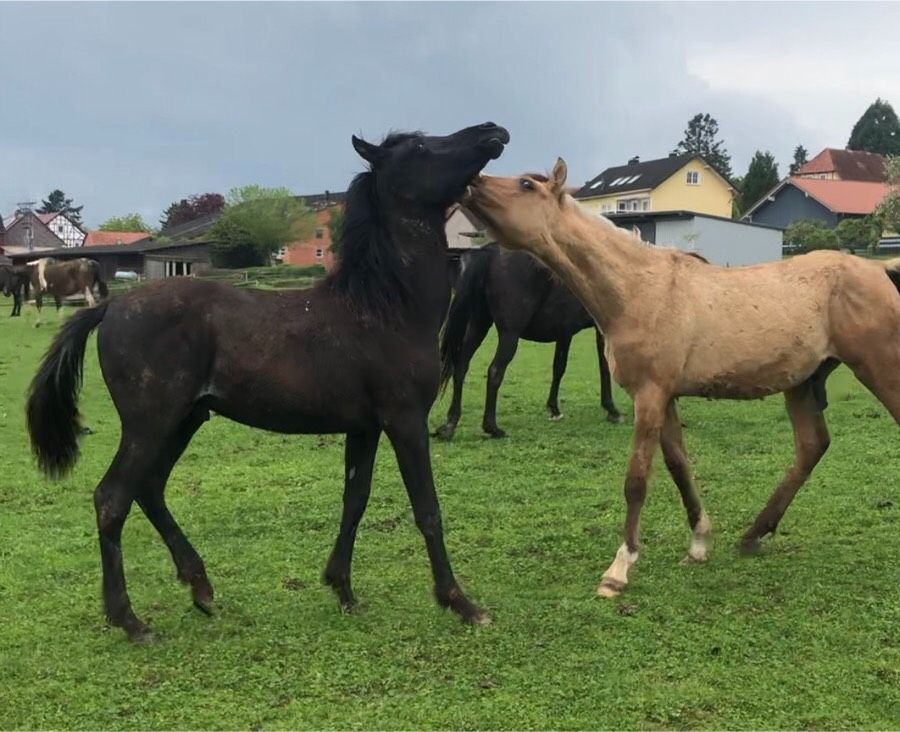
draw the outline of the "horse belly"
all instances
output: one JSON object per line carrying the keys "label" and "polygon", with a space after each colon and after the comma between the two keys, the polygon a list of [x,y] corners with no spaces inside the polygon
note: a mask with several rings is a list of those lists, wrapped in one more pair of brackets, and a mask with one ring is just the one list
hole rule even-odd
{"label": "horse belly", "polygon": [[804,342],[798,337],[782,344],[762,341],[741,343],[739,347],[728,348],[723,345],[715,348],[697,349],[692,353],[677,390],[679,394],[723,398],[758,398],[781,392],[806,380],[829,354],[824,344]]}

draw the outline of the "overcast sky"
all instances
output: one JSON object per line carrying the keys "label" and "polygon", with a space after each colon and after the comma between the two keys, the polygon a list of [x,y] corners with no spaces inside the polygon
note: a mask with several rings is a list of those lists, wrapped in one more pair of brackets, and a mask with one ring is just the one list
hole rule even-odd
{"label": "overcast sky", "polygon": [[878,95],[900,108],[900,4],[442,3],[28,3],[0,3],[0,212],[8,216],[19,200],[44,198],[56,186],[83,205],[86,224],[96,226],[108,216],[137,211],[154,225],[168,203],[196,192],[221,192],[246,183],[286,186],[300,194],[344,189],[361,164],[349,144],[353,132],[377,139],[390,129],[421,129],[441,134],[490,119],[510,129],[512,144],[490,170],[501,174],[548,168],[560,154],[567,159],[573,185],[633,156],[662,157],[679,141],[688,118],[700,110],[716,117],[736,172],[742,174],[756,148],[771,150],[784,171],[798,142],[814,153],[826,146],[844,146],[854,121]]}

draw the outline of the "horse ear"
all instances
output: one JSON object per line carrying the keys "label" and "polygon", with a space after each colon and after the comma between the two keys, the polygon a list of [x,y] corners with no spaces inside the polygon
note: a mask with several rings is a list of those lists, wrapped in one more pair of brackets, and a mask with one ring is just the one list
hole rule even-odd
{"label": "horse ear", "polygon": [[381,157],[381,148],[353,135],[352,140],[353,147],[360,156],[369,163],[374,165]]}
{"label": "horse ear", "polygon": [[565,162],[562,158],[559,157],[550,175],[552,189],[555,193],[560,194],[564,192],[567,175],[567,166]]}

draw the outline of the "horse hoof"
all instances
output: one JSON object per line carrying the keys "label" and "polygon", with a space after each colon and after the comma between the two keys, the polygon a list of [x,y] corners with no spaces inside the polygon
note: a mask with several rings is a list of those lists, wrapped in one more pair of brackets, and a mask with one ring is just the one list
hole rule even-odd
{"label": "horse hoof", "polygon": [[192,600],[195,607],[204,614],[212,617],[215,613],[215,606],[211,587],[206,586],[204,587],[196,587],[192,588]]}
{"label": "horse hoof", "polygon": [[498,428],[492,429],[486,429],[485,431],[491,439],[502,439],[507,437],[507,433],[503,430]]}
{"label": "horse hoof", "polygon": [[762,545],[759,539],[743,539],[738,545],[738,553],[744,556],[758,556],[762,551]]}
{"label": "horse hoof", "polygon": [[549,421],[555,422],[560,421],[564,418],[564,414],[560,413],[556,413],[558,414],[551,414],[549,417]]}
{"label": "horse hoof", "polygon": [[615,413],[607,413],[606,421],[610,423],[617,424],[622,423],[623,419],[621,414]]}
{"label": "horse hoof", "polygon": [[432,434],[432,436],[445,441],[449,441],[453,438],[455,430],[455,426],[451,426],[444,424],[435,430]]}
{"label": "horse hoof", "polygon": [[698,551],[693,553],[689,551],[681,561],[680,564],[684,565],[695,564],[701,564],[707,562],[707,555],[705,551],[701,553]]}
{"label": "horse hoof", "polygon": [[474,615],[467,621],[474,625],[485,626],[492,624],[492,618],[485,611],[479,611]]}
{"label": "horse hoof", "polygon": [[147,625],[139,621],[137,623],[125,628],[124,629],[130,642],[139,645],[149,645],[153,644],[157,641],[157,637]]}
{"label": "horse hoof", "polygon": [[610,599],[618,597],[624,587],[624,585],[615,580],[604,578],[601,582],[596,591],[597,595],[606,598]]}

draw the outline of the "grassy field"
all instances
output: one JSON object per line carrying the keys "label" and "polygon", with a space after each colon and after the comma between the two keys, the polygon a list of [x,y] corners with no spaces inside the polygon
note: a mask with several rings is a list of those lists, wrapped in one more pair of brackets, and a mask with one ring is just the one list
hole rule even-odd
{"label": "grassy field", "polygon": [[[35,329],[29,307],[24,318],[0,322],[0,728],[558,728],[709,728],[900,728],[900,461],[897,426],[843,368],[830,381],[832,448],[759,558],[740,558],[733,546],[772,490],[791,455],[790,429],[779,397],[751,403],[681,402],[687,441],[717,540],[706,566],[679,565],[689,543],[683,510],[659,458],[643,519],[643,550],[626,593],[613,602],[596,598],[594,588],[620,541],[623,477],[631,430],[601,421],[592,334],[577,337],[561,395],[566,419],[550,424],[543,413],[553,347],[523,343],[501,393],[500,422],[511,437],[493,442],[480,435],[480,408],[491,341],[478,354],[468,386],[464,417],[453,444],[433,443],[433,458],[451,557],[464,587],[494,615],[490,627],[468,628],[432,603],[428,565],[389,449],[382,443],[371,505],[361,527],[354,569],[360,611],[344,616],[318,578],[336,534],[341,506],[342,438],[285,436],[256,431],[215,417],[202,429],[173,474],[168,493],[173,512],[205,559],[217,594],[219,614],[208,619],[193,609],[161,541],[137,508],[126,525],[123,543],[129,589],[138,614],[151,623],[160,639],[154,646],[129,646],[120,630],[104,628],[99,599],[99,559],[91,494],[117,446],[118,422],[99,372],[92,338],[81,405],[94,434],[84,439],[82,460],[73,474],[58,484],[45,481],[32,467],[23,421],[23,392],[57,324]],[[435,426],[446,408],[446,398],[431,415]],[[630,414],[628,398],[616,391],[619,407]]]}

